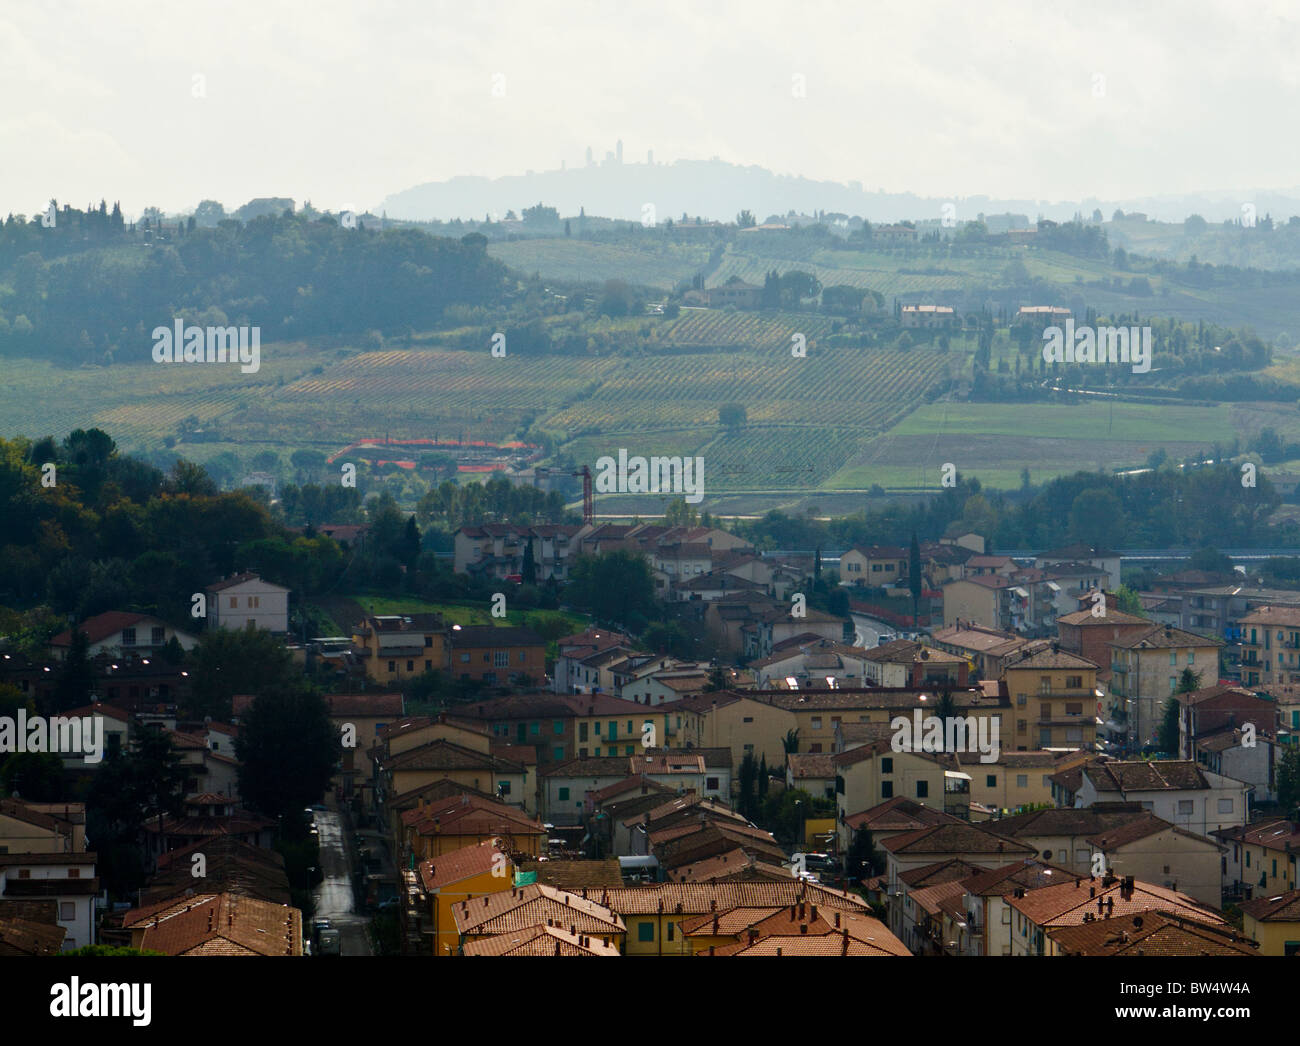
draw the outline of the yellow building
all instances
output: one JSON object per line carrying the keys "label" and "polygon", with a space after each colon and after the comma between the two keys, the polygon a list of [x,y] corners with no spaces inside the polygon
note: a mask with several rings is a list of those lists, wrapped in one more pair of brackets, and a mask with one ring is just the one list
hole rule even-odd
{"label": "yellow building", "polygon": [[453,914],[453,905],[469,898],[489,895],[513,888],[516,867],[494,838],[444,853],[434,858],[420,862],[416,870],[420,918],[419,932],[428,943],[434,956],[452,955],[459,947],[460,939]]}
{"label": "yellow building", "polygon": [[450,659],[447,627],[440,615],[428,613],[405,615],[371,615],[354,629],[352,639],[354,651],[361,660],[368,678],[386,686],[392,686],[428,671],[447,671],[450,666]]}
{"label": "yellow building", "polygon": [[689,956],[709,946],[732,943],[726,935],[706,935],[692,942],[683,926],[702,916],[724,913],[737,908],[768,907],[772,909],[787,908],[802,901],[830,913],[837,911],[869,915],[869,907],[862,898],[816,884],[793,878],[784,880],[738,880],[710,883],[667,883],[605,891],[600,899],[626,922],[626,955]]}
{"label": "yellow building", "polygon": [[[693,724],[692,713],[677,707],[681,702],[650,706],[598,694],[594,695],[577,695],[567,700],[574,706],[574,747],[578,758],[589,757],[631,756],[640,753],[644,747],[661,748],[683,748],[683,723]],[[649,742],[643,746],[643,737]]]}
{"label": "yellow building", "polygon": [[956,766],[951,755],[903,751],[894,751],[889,740],[880,740],[833,756],[836,773],[837,819],[843,819],[876,806],[891,798],[909,798],[924,806],[964,817],[969,803],[969,793],[946,793],[946,781],[959,779],[946,777],[946,766]]}
{"label": "yellow building", "polygon": [[[972,804],[993,816],[1002,811],[1011,811],[1035,805],[1052,805],[1051,775],[1063,767],[1056,754],[1048,752],[1017,752],[1008,750],[1003,739],[1003,749],[995,762],[981,763],[977,754],[958,754],[961,770],[970,775],[970,799]],[[972,809],[971,818],[977,820],[977,811]]]}
{"label": "yellow building", "polygon": [[27,853],[51,853],[84,852],[84,808],[82,804],[59,804],[81,808],[83,824],[80,828],[80,845],[76,845],[73,824],[33,808],[37,805],[14,799],[0,799],[0,852],[16,854]]}
{"label": "yellow building", "polygon": [[1098,701],[1096,680],[1098,665],[1073,653],[1045,649],[1005,665],[1002,678],[1011,704],[1009,730],[1004,733],[1001,743],[1006,750],[1029,751],[1046,749],[1095,750]]}
{"label": "yellow building", "polygon": [[322,696],[327,705],[330,720],[343,742],[342,771],[334,783],[343,787],[345,796],[351,796],[356,788],[366,788],[374,779],[376,768],[374,746],[387,726],[403,716],[403,699],[401,693],[365,693],[361,694],[327,694]]}
{"label": "yellow building", "polygon": [[1300,608],[1264,606],[1255,610],[1240,619],[1239,623],[1242,630],[1241,669],[1243,684],[1252,687],[1260,686],[1267,687],[1300,682]]}
{"label": "yellow building", "polygon": [[[909,716],[918,708],[928,715],[941,696],[933,689],[882,689],[797,691],[756,691],[747,696],[793,713],[798,734],[798,752],[814,754],[834,753],[839,728],[864,723],[889,725],[897,716]],[[1008,706],[1005,699],[996,694],[986,694],[980,689],[966,688],[950,690],[957,715],[977,719],[987,717],[1002,718],[1003,729]]]}
{"label": "yellow building", "polygon": [[1260,955],[1293,957],[1300,956],[1300,890],[1292,890],[1281,894],[1260,897],[1239,904],[1243,919],[1243,932],[1258,943]]}
{"label": "yellow building", "polygon": [[380,732],[380,743],[384,746],[384,755],[395,756],[412,749],[440,740],[450,741],[462,747],[486,754],[492,750],[492,740],[487,725],[458,717],[448,717],[445,713],[435,717],[414,717],[396,720]]}
{"label": "yellow building", "polygon": [[1251,825],[1217,833],[1220,840],[1232,847],[1227,859],[1229,871],[1235,873],[1240,883],[1252,892],[1253,897],[1274,896],[1300,887],[1300,880],[1297,876],[1297,856],[1300,852],[1300,824],[1283,819],[1258,821]]}
{"label": "yellow building", "polygon": [[[531,814],[538,810],[536,757],[531,748],[501,745],[486,753],[443,739],[439,739],[384,758],[381,771],[386,794],[399,795],[445,779],[479,792],[484,792],[497,796],[504,802]],[[505,750],[518,754],[504,755]]]}
{"label": "yellow building", "polygon": [[784,762],[785,750],[783,741],[789,732],[798,728],[798,718],[789,709],[752,699],[736,691],[720,691],[701,695],[665,706],[683,716],[683,735],[696,747],[727,747],[731,749],[733,766],[739,767],[748,753],[757,761],[765,757],[769,770],[779,770]]}

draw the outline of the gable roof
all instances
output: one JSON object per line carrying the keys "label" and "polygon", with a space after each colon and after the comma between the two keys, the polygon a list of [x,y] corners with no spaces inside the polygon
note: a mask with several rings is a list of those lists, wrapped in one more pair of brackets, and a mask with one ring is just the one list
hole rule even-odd
{"label": "gable roof", "polygon": [[1118,648],[1140,650],[1194,647],[1216,647],[1223,646],[1224,642],[1217,638],[1198,635],[1172,626],[1155,624],[1145,632],[1113,640],[1110,645]]}
{"label": "gable roof", "polygon": [[1150,627],[1152,623],[1149,619],[1107,607],[1106,614],[1094,615],[1092,610],[1087,608],[1057,617],[1057,623],[1086,627],[1095,626],[1138,625]]}
{"label": "gable roof", "polygon": [[1228,926],[1216,926],[1172,912],[1158,909],[1138,914],[1096,920],[1081,924],[1051,928],[1046,932],[1060,947],[1065,955],[1093,956],[1114,955],[1158,956],[1255,956],[1259,954],[1254,944]]}
{"label": "gable roof", "polygon": [[618,946],[610,941],[609,934],[583,933],[572,933],[549,920],[479,940],[466,942],[462,948],[464,956],[512,956],[555,957],[574,956],[615,957],[621,954]]}
{"label": "gable roof", "polygon": [[929,854],[980,853],[1031,856],[1035,850],[1008,837],[1001,836],[964,822],[954,824],[939,824],[894,836],[882,842],[881,847],[895,856],[913,856]]}
{"label": "gable roof", "polygon": [[[166,624],[159,619],[147,614],[136,612],[108,611],[91,617],[75,626],[77,630],[86,634],[90,644],[100,642],[125,628],[133,626],[142,621],[157,621],[159,625]],[[50,645],[57,647],[71,646],[72,630],[64,630],[50,640]]]}
{"label": "gable roof", "polygon": [[[500,862],[505,856],[494,841],[484,841],[444,853],[420,863],[417,868],[419,881],[426,892],[434,892],[454,883],[492,870],[495,862]],[[510,874],[509,864],[507,860],[497,866],[505,869],[505,874]]]}
{"label": "gable roof", "polygon": [[401,716],[403,712],[403,695],[399,693],[367,693],[363,694],[326,694],[322,696],[328,707],[331,716]]}
{"label": "gable roof", "polygon": [[942,823],[959,824],[959,819],[940,810],[925,806],[907,797],[895,796],[875,806],[846,817],[845,824],[852,830],[865,829],[874,833],[883,831],[902,832],[913,831],[929,826]]}
{"label": "gable roof", "polygon": [[157,908],[144,919],[128,917],[136,913],[128,912],[123,925],[144,926],[139,942],[139,948],[174,955],[302,955],[301,912],[289,906],[273,904],[252,897],[228,893],[201,895]]}
{"label": "gable roof", "polygon": [[1196,790],[1209,788],[1209,784],[1198,764],[1191,760],[1109,761],[1095,760],[1083,765],[1083,772],[1098,792],[1115,792]]}
{"label": "gable roof", "polygon": [[1006,901],[1037,925],[1045,927],[1082,924],[1102,915],[1108,918],[1138,915],[1158,909],[1211,924],[1222,925],[1225,921],[1219,913],[1183,893],[1147,882],[1135,881],[1130,890],[1122,879],[1100,880],[1089,878],[1028,891],[1018,897],[1013,894]]}
{"label": "gable roof", "polygon": [[1268,897],[1260,897],[1247,901],[1238,902],[1239,910],[1260,922],[1293,922],[1300,923],[1300,888]]}
{"label": "gable roof", "polygon": [[579,893],[562,890],[538,883],[469,899],[452,905],[453,918],[460,933],[477,935],[505,933],[535,925],[549,918],[562,927],[574,927],[573,932],[601,934],[626,932],[626,926],[621,917],[607,906]]}
{"label": "gable roof", "polygon": [[1030,653],[1018,660],[1009,659],[1005,666],[1006,671],[1021,669],[1067,669],[1096,670],[1099,666],[1092,661],[1066,651],[1047,648]]}
{"label": "gable roof", "polygon": [[446,739],[438,739],[387,757],[383,760],[382,768],[385,772],[397,770],[437,770],[446,771],[484,769],[510,774],[523,774],[525,766],[524,762],[490,753],[483,753],[454,743]]}
{"label": "gable roof", "polygon": [[67,932],[66,927],[33,921],[5,913],[5,909],[0,909],[0,956],[17,954],[35,956],[46,956],[57,955],[62,949]]}
{"label": "gable roof", "polygon": [[290,592],[288,588],[264,580],[258,574],[250,572],[244,572],[226,578],[205,587],[207,592],[218,592],[250,582],[255,582],[265,587],[276,589],[283,592]]}

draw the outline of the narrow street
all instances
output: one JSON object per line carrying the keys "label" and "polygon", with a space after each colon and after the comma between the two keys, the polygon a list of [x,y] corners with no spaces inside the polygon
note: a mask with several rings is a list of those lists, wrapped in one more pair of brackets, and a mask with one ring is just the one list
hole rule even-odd
{"label": "narrow street", "polygon": [[314,817],[319,833],[321,859],[324,879],[316,891],[316,918],[328,918],[332,926],[340,931],[340,947],[342,956],[370,956],[372,951],[367,930],[369,917],[356,911],[351,879],[351,863],[341,815],[334,808],[315,811]]}

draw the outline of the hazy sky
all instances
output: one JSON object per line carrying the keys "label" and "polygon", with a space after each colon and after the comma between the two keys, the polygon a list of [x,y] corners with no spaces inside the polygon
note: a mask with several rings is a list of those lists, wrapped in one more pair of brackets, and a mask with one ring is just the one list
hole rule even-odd
{"label": "hazy sky", "polygon": [[[580,165],[589,144],[599,159],[621,137],[627,161],[719,158],[783,172],[949,198],[977,193],[1044,200],[1292,187],[1300,182],[1300,138],[1294,125],[1300,69],[1300,0],[1179,0],[1167,3],[939,2],[593,2],[438,2],[226,0],[222,3],[58,0],[5,0],[0,18],[0,211],[35,212],[52,196],[78,206],[107,196],[133,215],[146,205],[187,210],[207,196],[233,207],[255,196],[280,195],[332,208],[372,206],[390,192],[462,174],[494,176]],[[504,76],[504,95],[492,94],[495,75]],[[802,75],[806,95],[795,98],[795,74]]]}

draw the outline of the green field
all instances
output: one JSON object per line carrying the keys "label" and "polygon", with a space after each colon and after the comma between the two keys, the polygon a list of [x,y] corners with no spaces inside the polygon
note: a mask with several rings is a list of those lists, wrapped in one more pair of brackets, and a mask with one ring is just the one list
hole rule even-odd
{"label": "green field", "polygon": [[1079,470],[1104,469],[1143,465],[1148,455],[1162,447],[1174,459],[1195,455],[1218,442],[1226,446],[1234,439],[1233,406],[1225,404],[1209,407],[1118,402],[1087,402],[1074,404],[937,403],[918,408],[827,481],[827,487],[860,488],[876,483],[886,487],[939,487],[942,464],[952,462],[963,475],[978,476],[984,484],[1002,488],[1019,486],[1021,470],[1028,467],[1033,483]]}
{"label": "green field", "polygon": [[[970,381],[975,337],[954,332],[947,352],[925,344],[902,350],[829,344],[845,319],[812,312],[754,312],[683,307],[678,316],[584,317],[577,312],[544,318],[554,338],[588,338],[586,354],[494,357],[462,348],[482,333],[479,327],[425,331],[380,349],[266,343],[259,374],[243,375],[237,367],[138,364],[62,369],[43,361],[0,359],[0,435],[63,435],[75,427],[101,426],[126,449],[156,450],[190,418],[198,418],[204,441],[179,440],[175,452],[201,462],[231,450],[247,465],[255,453],[271,450],[285,463],[302,446],[333,452],[365,436],[505,441],[530,429],[549,434],[580,464],[616,452],[703,456],[706,490],[732,511],[745,511],[769,498],[834,491],[934,489],[945,461],[995,487],[1017,487],[1025,467],[1035,482],[1078,469],[1137,467],[1157,448],[1178,460],[1273,427],[1284,440],[1300,441],[1300,413],[1293,403],[1238,403],[1204,407],[1172,403],[989,404],[956,402],[940,390]],[[1221,292],[1184,287],[1150,276],[1152,296],[1085,284],[1135,276],[1104,261],[1024,247],[990,247],[968,255],[917,247],[838,250],[809,237],[764,233],[734,237],[710,270],[710,246],[648,236],[614,244],[559,237],[491,244],[490,251],[522,275],[597,283],[612,278],[664,291],[700,272],[712,288],[734,275],[759,284],[770,270],[808,269],[826,285],[846,284],[913,299],[1006,284],[1003,273],[1014,263],[1058,288],[1057,301],[1078,298],[1105,313],[1169,314],[1300,333],[1300,303],[1269,289]],[[1014,371],[1019,349],[1001,329],[991,345],[990,368]],[[1300,384],[1300,356],[1281,352],[1261,376]],[[745,405],[748,423],[737,433],[720,427],[717,408],[731,401]],[[807,340],[808,358],[793,359],[788,351],[796,334]]]}

